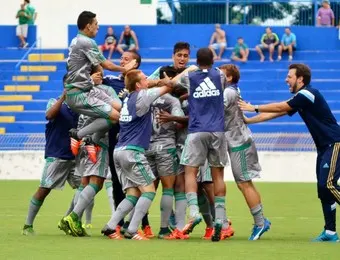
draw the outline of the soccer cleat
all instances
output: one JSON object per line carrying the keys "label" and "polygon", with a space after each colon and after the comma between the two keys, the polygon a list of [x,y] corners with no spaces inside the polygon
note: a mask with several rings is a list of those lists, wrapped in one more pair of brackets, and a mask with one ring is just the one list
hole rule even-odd
{"label": "soccer cleat", "polygon": [[106,237],[110,238],[108,239],[117,240],[122,240],[123,238],[120,233],[119,233],[115,231]]}
{"label": "soccer cleat", "polygon": [[218,220],[215,220],[214,227],[214,232],[212,236],[211,237],[211,241],[216,242],[220,241],[221,237],[222,227],[222,221],[220,219],[216,219]]}
{"label": "soccer cleat", "polygon": [[190,219],[188,223],[188,224],[185,225],[182,231],[184,235],[185,234],[188,234],[192,232],[195,226],[196,226],[202,221],[202,217],[200,215],[196,215],[195,217]]}
{"label": "soccer cleat", "polygon": [[142,228],[142,229],[145,237],[147,238],[151,238],[155,237],[155,236],[151,228],[152,227],[148,225]]}
{"label": "soccer cleat", "polygon": [[85,231],[82,227],[81,221],[80,221],[73,216],[71,215],[74,213],[71,213],[71,214],[63,218],[63,219],[67,224],[71,232],[71,235],[76,237],[85,236],[87,235]]}
{"label": "soccer cleat", "polygon": [[120,234],[122,234],[121,231],[121,226],[117,225],[116,228],[116,232]]}
{"label": "soccer cleat", "polygon": [[226,240],[228,238],[232,237],[234,234],[235,233],[231,225],[229,225],[228,228],[224,229],[222,229],[221,234],[221,240]]}
{"label": "soccer cleat", "polygon": [[106,225],[102,228],[101,233],[102,234],[105,236],[108,236],[116,232],[116,231],[109,228],[108,225]]}
{"label": "soccer cleat", "polygon": [[95,164],[97,161],[97,152],[98,152],[100,148],[92,143],[86,143],[85,146],[85,148],[88,154],[88,156],[91,161],[91,162]]}
{"label": "soccer cleat", "polygon": [[35,232],[33,228],[33,225],[24,225],[22,232],[22,235],[29,236],[35,235]]}
{"label": "soccer cleat", "polygon": [[180,240],[184,240],[189,239],[189,235],[186,235],[181,232],[181,231],[176,228],[176,229],[173,230],[171,234],[163,238],[166,240],[175,240],[179,239]]}
{"label": "soccer cleat", "polygon": [[144,240],[148,240],[150,239],[144,236],[144,235],[139,232],[138,232],[134,234],[128,233],[130,232],[125,232],[124,236],[126,239],[137,240],[141,241]]}
{"label": "soccer cleat", "polygon": [[73,155],[76,156],[78,155],[81,143],[81,142],[78,138],[77,133],[77,129],[72,128],[72,129],[69,130],[70,141],[71,149]]}
{"label": "soccer cleat", "polygon": [[172,214],[170,215],[169,222],[169,227],[172,231],[176,229],[176,223],[177,225],[175,215],[172,211]]}
{"label": "soccer cleat", "polygon": [[260,239],[261,236],[270,229],[271,225],[271,222],[266,218],[265,218],[263,226],[260,226],[254,225],[251,236],[250,235],[249,240],[256,240]]}
{"label": "soccer cleat", "polygon": [[210,240],[214,232],[214,229],[212,228],[207,227],[205,230],[205,233],[203,237],[201,238],[205,240]]}
{"label": "soccer cleat", "polygon": [[324,230],[319,236],[311,241],[315,242],[339,242],[339,238],[337,233],[333,234],[334,235],[327,234],[325,230]]}
{"label": "soccer cleat", "polygon": [[71,230],[70,230],[68,225],[65,221],[63,217],[58,223],[58,228],[63,231],[64,231],[66,235],[71,235]]}

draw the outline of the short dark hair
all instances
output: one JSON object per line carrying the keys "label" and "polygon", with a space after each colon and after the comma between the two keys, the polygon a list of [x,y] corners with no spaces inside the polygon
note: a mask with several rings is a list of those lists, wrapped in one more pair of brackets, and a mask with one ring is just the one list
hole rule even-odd
{"label": "short dark hair", "polygon": [[237,84],[239,82],[240,76],[240,72],[238,68],[238,67],[233,64],[227,64],[219,67],[219,69],[223,71],[227,77],[232,76],[232,83]]}
{"label": "short dark hair", "polygon": [[23,1],[29,4],[30,2],[30,0],[25,0]]}
{"label": "short dark hair", "polygon": [[131,53],[134,59],[136,59],[137,65],[138,66],[134,69],[138,69],[140,67],[141,63],[141,57],[139,53],[134,50],[128,50],[124,52],[126,52]]}
{"label": "short dark hair", "polygon": [[89,11],[83,11],[78,17],[77,21],[77,25],[79,30],[84,30],[87,24],[91,24],[96,16],[96,14]]}
{"label": "short dark hair", "polygon": [[174,54],[184,49],[188,50],[190,53],[190,44],[186,42],[177,42],[174,46],[173,50],[173,54]]}
{"label": "short dark hair", "polygon": [[212,51],[208,48],[200,48],[197,52],[196,56],[197,60],[197,64],[200,66],[212,66],[214,62],[213,59],[213,55]]}
{"label": "short dark hair", "polygon": [[297,78],[302,77],[303,77],[303,81],[304,85],[309,85],[311,80],[311,71],[309,67],[307,65],[303,64],[292,64],[289,66],[289,70],[291,69],[295,69],[296,71],[295,75],[296,75]]}

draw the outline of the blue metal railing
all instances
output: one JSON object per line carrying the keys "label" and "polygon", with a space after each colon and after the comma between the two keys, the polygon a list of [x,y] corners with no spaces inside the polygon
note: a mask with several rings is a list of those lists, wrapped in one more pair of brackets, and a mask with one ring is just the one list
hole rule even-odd
{"label": "blue metal railing", "polygon": [[[34,42],[31,46],[25,53],[22,57],[17,63],[15,66],[15,73],[16,77],[19,75],[20,69],[21,64],[27,61],[26,59],[31,52],[32,52],[35,47],[37,47],[39,41],[39,45],[41,46],[41,38],[40,38]],[[29,78],[30,74],[30,70],[28,65],[27,74],[26,74]],[[19,81],[16,78],[15,82],[16,87],[17,86]],[[40,52],[41,55],[41,48],[39,48]],[[17,90],[16,91],[17,93]]]}
{"label": "blue metal railing", "polygon": [[[279,0],[275,1],[265,0],[159,0],[157,10],[157,24],[210,24],[214,23],[227,24],[248,24],[252,25],[281,26],[301,25],[302,26],[316,26],[316,21],[317,11],[321,6],[322,0]],[[340,17],[340,0],[332,0],[330,5],[335,15],[336,24]]]}

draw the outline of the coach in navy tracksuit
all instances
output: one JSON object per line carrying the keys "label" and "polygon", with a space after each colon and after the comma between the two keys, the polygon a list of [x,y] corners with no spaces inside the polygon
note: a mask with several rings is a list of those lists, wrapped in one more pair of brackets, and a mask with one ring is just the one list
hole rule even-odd
{"label": "coach in navy tracksuit", "polygon": [[322,205],[325,223],[324,230],[314,241],[324,241],[335,242],[340,240],[336,232],[336,203],[340,204],[340,187],[337,183],[340,176],[340,159],[339,155],[340,145],[340,128],[326,101],[318,90],[310,86],[311,72],[309,68],[303,64],[291,64],[289,67],[289,72],[286,79],[290,92],[296,94],[288,101],[257,106],[254,106],[241,100],[239,104],[242,110],[248,111],[263,112],[257,116],[248,119],[246,123],[253,123],[262,122],[268,120],[287,114],[291,116],[297,112],[299,113],[308,128],[317,148],[317,158],[316,167],[318,196]]}

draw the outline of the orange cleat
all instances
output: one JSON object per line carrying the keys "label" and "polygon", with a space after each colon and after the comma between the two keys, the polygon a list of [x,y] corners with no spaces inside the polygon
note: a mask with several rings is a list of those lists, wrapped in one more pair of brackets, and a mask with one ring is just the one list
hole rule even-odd
{"label": "orange cleat", "polygon": [[108,234],[108,238],[114,240],[121,240],[124,238],[119,234],[121,233],[118,233],[117,231],[113,233],[109,235]]}
{"label": "orange cleat", "polygon": [[211,240],[211,238],[214,232],[214,228],[210,227],[208,227],[205,229],[205,233],[203,237],[202,238],[202,239],[207,240]]}
{"label": "orange cleat", "polygon": [[95,164],[97,161],[97,154],[98,148],[93,144],[89,144],[85,145],[85,148],[88,154],[89,159]]}
{"label": "orange cleat", "polygon": [[81,143],[82,142],[76,139],[71,137],[70,139],[70,143],[71,149],[73,155],[76,156],[78,155]]}
{"label": "orange cleat", "polygon": [[234,231],[231,225],[229,225],[228,228],[224,229],[222,229],[221,234],[221,240],[225,240],[233,236],[235,232]]}
{"label": "orange cleat", "polygon": [[117,225],[116,228],[116,233],[122,234],[121,233],[121,226]]}
{"label": "orange cleat", "polygon": [[130,238],[133,240],[139,240],[140,241],[144,240],[148,240],[150,239],[145,236],[140,234],[141,233],[137,233]]}
{"label": "orange cleat", "polygon": [[177,228],[175,229],[174,229],[172,233],[169,235],[164,237],[165,240],[178,240],[176,239],[184,240],[189,239],[189,235],[184,234],[179,230]]}
{"label": "orange cleat", "polygon": [[151,226],[148,225],[143,228],[142,229],[144,233],[144,236],[147,238],[151,238],[155,237],[154,233],[152,231]]}

